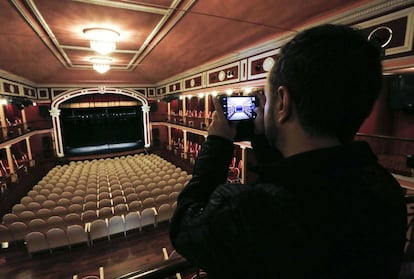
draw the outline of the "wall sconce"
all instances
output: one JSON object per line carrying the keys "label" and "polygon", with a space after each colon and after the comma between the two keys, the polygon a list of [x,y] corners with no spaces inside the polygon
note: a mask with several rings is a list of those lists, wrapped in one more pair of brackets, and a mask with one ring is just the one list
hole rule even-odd
{"label": "wall sconce", "polygon": [[244,92],[247,94],[251,93],[252,92],[252,88],[250,87],[246,87],[248,88],[244,88]]}
{"label": "wall sconce", "polygon": [[226,94],[230,96],[231,95],[233,94],[233,90],[232,89],[228,89],[227,91],[226,89]]}
{"label": "wall sconce", "polygon": [[204,97],[204,93],[199,93],[198,96],[199,98],[203,98]]}
{"label": "wall sconce", "polygon": [[210,94],[214,97],[216,97],[218,94],[218,92],[216,91],[214,91]]}

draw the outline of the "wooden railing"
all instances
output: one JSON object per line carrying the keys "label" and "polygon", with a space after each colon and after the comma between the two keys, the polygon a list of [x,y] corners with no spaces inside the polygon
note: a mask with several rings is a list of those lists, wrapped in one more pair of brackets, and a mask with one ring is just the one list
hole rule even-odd
{"label": "wooden railing", "polygon": [[0,142],[4,142],[13,139],[30,132],[35,130],[39,130],[48,129],[52,128],[52,123],[50,119],[45,120],[33,121],[30,122],[7,126],[8,127],[1,127],[0,138]]}
{"label": "wooden railing", "polygon": [[192,273],[196,271],[196,266],[180,256],[176,256],[178,257],[171,258],[155,264],[147,266],[143,268],[129,273],[116,278],[117,279],[154,279],[167,278],[171,276],[175,276],[178,273],[188,274]]}
{"label": "wooden railing", "polygon": [[170,115],[158,113],[152,113],[151,116],[151,122],[165,122],[174,124],[199,130],[203,131],[207,130],[208,125],[211,121],[211,119],[210,118],[200,117],[190,116]]}
{"label": "wooden railing", "polygon": [[373,151],[378,157],[379,163],[392,172],[408,176],[412,175],[411,169],[407,165],[407,155],[414,155],[414,139],[401,138],[385,136],[377,135],[357,134],[355,138],[357,140],[362,140],[368,142]]}

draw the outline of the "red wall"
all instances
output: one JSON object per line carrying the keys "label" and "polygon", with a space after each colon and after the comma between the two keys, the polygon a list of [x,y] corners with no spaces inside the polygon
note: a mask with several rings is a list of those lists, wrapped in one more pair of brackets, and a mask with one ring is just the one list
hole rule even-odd
{"label": "red wall", "polygon": [[21,120],[21,114],[20,110],[14,105],[12,104],[8,104],[4,106],[5,117],[13,124],[14,122],[17,118]]}

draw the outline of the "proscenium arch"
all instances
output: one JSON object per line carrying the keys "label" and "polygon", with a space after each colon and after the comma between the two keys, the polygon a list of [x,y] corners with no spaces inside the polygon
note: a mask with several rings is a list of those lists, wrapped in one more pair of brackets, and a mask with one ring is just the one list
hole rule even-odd
{"label": "proscenium arch", "polygon": [[58,157],[64,157],[62,134],[60,123],[60,110],[59,108],[60,104],[73,98],[86,95],[97,94],[118,94],[128,96],[135,99],[139,100],[143,104],[142,106],[144,133],[144,146],[149,148],[151,140],[150,135],[151,135],[149,119],[149,115],[150,107],[148,104],[148,100],[141,94],[129,89],[112,88],[100,87],[95,88],[81,89],[71,90],[67,91],[60,95],[52,102],[51,107],[50,114],[52,118],[54,139],[56,153]]}

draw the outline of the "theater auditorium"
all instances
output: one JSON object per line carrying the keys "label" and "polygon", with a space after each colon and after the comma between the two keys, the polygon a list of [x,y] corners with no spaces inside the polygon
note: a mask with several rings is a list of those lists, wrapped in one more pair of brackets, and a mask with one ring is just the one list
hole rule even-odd
{"label": "theater auditorium", "polygon": [[[342,24],[358,28],[369,40],[376,40],[383,50],[383,89],[371,113],[354,138],[368,142],[382,166],[391,172],[404,190],[408,213],[408,225],[404,260],[401,265],[400,278],[414,278],[414,239],[411,232],[414,204],[414,0],[298,0],[248,1],[226,0],[0,0],[0,278],[206,278],[204,272],[175,252],[169,238],[169,224],[177,203],[177,197],[192,177],[193,166],[205,140],[214,109],[213,98],[220,96],[246,96],[253,92],[264,92],[268,72],[277,61],[281,47],[300,31],[323,23]],[[256,177],[251,168],[255,164],[250,140],[234,141],[234,154],[228,169],[227,183],[253,183]]]}

